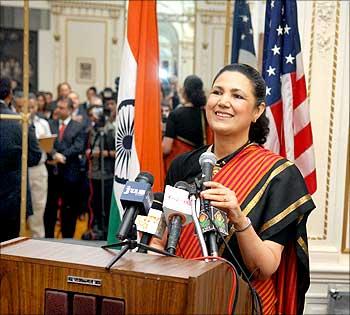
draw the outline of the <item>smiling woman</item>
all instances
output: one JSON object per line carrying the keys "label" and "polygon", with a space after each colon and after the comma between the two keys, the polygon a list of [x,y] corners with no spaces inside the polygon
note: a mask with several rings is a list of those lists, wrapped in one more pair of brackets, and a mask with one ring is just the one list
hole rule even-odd
{"label": "smiling woman", "polygon": [[[265,149],[261,146],[266,140],[268,132],[268,121],[265,115],[265,82],[257,71],[249,66],[240,64],[232,64],[221,69],[214,79],[206,107],[207,120],[214,133],[214,144],[183,154],[174,160],[167,174],[166,184],[173,185],[180,180],[192,183],[201,176],[201,170],[197,160],[204,151],[211,151],[216,155],[218,160],[214,168],[213,181],[204,183],[207,189],[201,193],[201,197],[210,200],[210,204],[226,212],[231,229],[227,240],[229,248],[225,247],[219,239],[220,254],[234,264],[237,270],[251,275],[252,284],[262,299],[263,314],[285,313],[289,314],[302,313],[306,290],[309,285],[309,270],[307,244],[306,222],[314,204],[307,191],[302,175],[293,163]],[[185,226],[179,242],[179,254],[186,258],[198,257],[201,252],[192,224]],[[240,261],[238,266],[232,254]],[[288,269],[289,277],[283,276]]]}

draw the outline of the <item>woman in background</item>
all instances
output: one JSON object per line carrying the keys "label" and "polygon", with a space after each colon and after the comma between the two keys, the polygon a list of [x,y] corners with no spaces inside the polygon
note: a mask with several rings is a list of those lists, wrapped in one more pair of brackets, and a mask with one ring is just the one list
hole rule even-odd
{"label": "woman in background", "polygon": [[164,154],[165,169],[168,169],[173,159],[180,154],[192,150],[201,146],[206,143],[205,117],[203,109],[205,105],[206,101],[202,80],[197,75],[190,75],[184,80],[183,95],[184,103],[182,106],[178,106],[175,110],[171,112],[167,120],[165,134],[162,142],[163,156]]}

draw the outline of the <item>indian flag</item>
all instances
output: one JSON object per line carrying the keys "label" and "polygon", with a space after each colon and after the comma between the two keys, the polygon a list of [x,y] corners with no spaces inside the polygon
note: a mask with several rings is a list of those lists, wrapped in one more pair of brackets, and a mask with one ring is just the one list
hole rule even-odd
{"label": "indian flag", "polygon": [[161,120],[160,99],[159,62],[158,33],[156,11],[156,1],[137,1],[131,0],[128,7],[127,30],[123,49],[117,106],[118,110],[116,138],[116,150],[115,177],[108,229],[108,244],[116,242],[116,236],[123,214],[120,198],[125,183],[129,180],[134,180],[140,171],[150,172],[154,177],[153,191],[162,191],[164,174],[161,144]]}

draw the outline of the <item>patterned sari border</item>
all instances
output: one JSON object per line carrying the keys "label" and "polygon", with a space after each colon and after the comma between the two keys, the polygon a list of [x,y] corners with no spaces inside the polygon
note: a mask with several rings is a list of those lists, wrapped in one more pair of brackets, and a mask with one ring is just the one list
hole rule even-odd
{"label": "patterned sari border", "polygon": [[[262,187],[244,209],[242,209],[242,212],[247,216],[250,212],[256,205],[259,201],[264,193],[268,185],[272,180],[272,179],[278,175],[287,168],[294,164],[290,161],[286,161],[274,170],[271,173]],[[226,238],[226,241],[229,241],[232,236],[235,232],[235,230],[233,226],[232,226],[229,232],[229,234]],[[222,244],[219,251],[219,253],[221,256],[224,250],[224,244]]]}
{"label": "patterned sari border", "polygon": [[250,212],[253,208],[254,208],[261,198],[270,182],[272,181],[272,179],[278,175],[287,168],[292,165],[293,165],[293,163],[289,161],[287,161],[278,167],[273,171],[272,171],[270,175],[264,184],[261,188],[248,204],[242,211],[246,217]]}
{"label": "patterned sari border", "polygon": [[274,217],[265,223],[261,228],[260,233],[264,232],[265,231],[282,220],[288,215],[296,209],[308,201],[311,200],[311,196],[307,194],[308,195],[305,195],[296,201],[284,210]]}

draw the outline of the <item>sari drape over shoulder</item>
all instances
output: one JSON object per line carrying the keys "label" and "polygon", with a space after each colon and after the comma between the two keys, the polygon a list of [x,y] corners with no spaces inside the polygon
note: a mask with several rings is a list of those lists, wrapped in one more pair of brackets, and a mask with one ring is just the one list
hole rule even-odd
{"label": "sari drape over shoulder", "polygon": [[[252,283],[262,300],[264,314],[301,314],[303,311],[305,295],[310,283],[309,272],[309,263],[306,226],[307,217],[315,206],[307,190],[302,176],[296,166],[291,162],[255,144],[250,144],[235,156],[214,175],[213,180],[220,183],[234,191],[240,204],[243,213],[249,217],[256,232],[262,240],[273,240],[282,231],[287,228],[290,233],[289,240],[285,246],[282,255],[281,262],[277,271],[271,278],[265,281],[254,280]],[[180,238],[178,254],[185,258],[189,258],[201,256],[199,244],[194,232],[193,224],[184,228]],[[226,239],[231,248],[239,248],[233,226]],[[220,250],[220,255],[234,263],[227,249],[221,243]]]}

